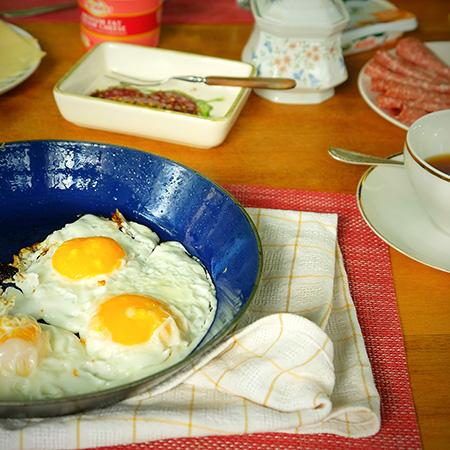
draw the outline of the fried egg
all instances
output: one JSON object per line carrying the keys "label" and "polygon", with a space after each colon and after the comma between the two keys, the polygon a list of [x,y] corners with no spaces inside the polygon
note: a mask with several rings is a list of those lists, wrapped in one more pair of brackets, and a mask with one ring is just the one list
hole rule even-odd
{"label": "fried egg", "polygon": [[156,372],[170,365],[186,355],[190,346],[183,333],[172,310],[166,305],[150,297],[133,294],[121,294],[107,300],[98,306],[89,323],[84,338],[87,353],[93,359],[89,370],[97,376],[111,382],[115,380],[127,381]]}
{"label": "fried egg", "polygon": [[73,333],[48,325],[40,324],[33,318],[22,314],[18,315],[5,315],[0,316],[0,398],[4,401],[25,401],[42,399],[57,398],[67,395],[75,395],[99,390],[107,384],[105,380],[95,376],[89,371],[90,367],[86,350],[79,340]]}
{"label": "fried egg", "polygon": [[[188,355],[204,337],[212,323],[217,306],[215,286],[202,262],[190,255],[181,243],[173,241],[161,242],[157,234],[147,227],[124,219],[117,211],[110,220],[91,215],[87,215],[51,234],[42,242],[20,251],[13,264],[18,270],[11,281],[16,285],[7,288],[2,296],[15,303],[11,308],[11,314],[26,314],[46,323],[40,326],[48,335],[50,343],[58,339],[55,333],[66,332],[74,338],[68,344],[80,358],[64,358],[64,352],[58,354],[62,359],[54,368],[61,367],[62,363],[75,367],[77,374],[82,374],[82,379],[95,379],[97,383],[88,382],[98,389],[137,379],[159,371],[176,363]],[[27,396],[32,390],[43,391],[36,383],[37,388],[30,387]],[[58,382],[54,390],[60,389]]]}
{"label": "fried egg", "polygon": [[42,356],[48,353],[48,342],[47,337],[38,324],[34,319],[23,315],[11,316],[5,315],[0,317],[0,376],[5,377],[10,377],[16,375],[26,377],[32,373],[37,367]]}
{"label": "fried egg", "polygon": [[124,281],[121,276],[111,282],[109,288],[113,296],[95,305],[90,315],[90,320],[80,332],[80,337],[85,343],[88,354],[96,361],[107,361],[108,366],[103,373],[100,363],[93,369],[97,375],[109,379],[120,377],[130,377],[138,370],[144,370],[148,375],[171,365],[188,355],[198,344],[210,327],[216,310],[215,288],[209,276],[201,264],[189,255],[179,242],[163,242],[154,249],[147,262],[145,279],[140,279],[123,294]]}
{"label": "fried egg", "polygon": [[92,215],[85,215],[76,221],[51,234],[42,242],[21,250],[13,264],[18,270],[13,280],[16,286],[5,289],[5,298],[15,297],[15,306],[12,312],[22,312],[73,332],[77,334],[89,319],[88,315],[91,305],[108,295],[108,285],[111,279],[126,271],[125,279],[131,284],[135,278],[143,276],[141,268],[145,266],[147,259],[160,240],[157,234],[148,228],[136,223],[126,221],[118,211],[113,216],[113,220],[109,220]]}

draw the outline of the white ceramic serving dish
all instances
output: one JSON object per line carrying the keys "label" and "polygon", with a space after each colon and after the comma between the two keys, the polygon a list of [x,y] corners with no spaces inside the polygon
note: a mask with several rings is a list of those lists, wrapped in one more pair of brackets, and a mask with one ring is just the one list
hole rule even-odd
{"label": "white ceramic serving dish", "polygon": [[160,79],[170,76],[193,75],[205,76],[214,75],[248,77],[255,76],[256,70],[250,63],[143,46],[111,42],[104,42],[97,45],[79,60],[57,83],[54,88],[54,97],[62,116],[67,120],[79,126],[127,134],[201,148],[212,148],[222,143],[236,120],[252,89],[236,87],[210,86],[206,84],[172,80],[151,89],[155,90],[176,90],[181,91],[195,98],[211,102],[212,109],[208,118],[185,113],[133,105],[93,97],[89,96],[93,91],[119,85],[119,83],[107,77],[107,73],[117,72],[140,79]]}
{"label": "white ceramic serving dish", "polygon": [[265,0],[250,0],[251,9],[255,18],[255,25],[242,53],[242,60],[251,63],[257,68],[259,77],[288,77],[296,80],[295,88],[284,91],[257,89],[255,93],[273,102],[293,104],[315,104],[323,102],[334,95],[335,87],[347,80],[348,75],[341,49],[341,41],[342,33],[350,18],[342,0],[280,0],[270,2]]}

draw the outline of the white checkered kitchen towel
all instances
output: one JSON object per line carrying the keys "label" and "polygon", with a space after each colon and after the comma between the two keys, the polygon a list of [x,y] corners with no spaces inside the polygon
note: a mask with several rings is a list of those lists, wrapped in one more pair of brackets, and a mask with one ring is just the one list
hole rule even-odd
{"label": "white checkered kitchen towel", "polygon": [[351,298],[342,258],[337,241],[337,215],[249,208],[249,212],[260,233],[264,255],[264,267],[259,289],[253,301],[243,317],[235,334],[210,352],[196,367],[152,391],[104,409],[58,418],[21,420],[16,419],[2,420],[0,431],[0,449],[73,449],[134,443],[167,438],[263,432],[314,433],[331,433],[356,438],[374,435],[380,428],[380,400],[376,389],[353,302]]}

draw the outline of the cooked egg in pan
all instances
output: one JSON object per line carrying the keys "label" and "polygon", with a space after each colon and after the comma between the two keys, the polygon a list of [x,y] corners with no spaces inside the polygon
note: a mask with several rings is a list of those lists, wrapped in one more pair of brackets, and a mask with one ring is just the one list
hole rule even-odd
{"label": "cooked egg in pan", "polygon": [[[2,296],[9,305],[3,320],[20,322],[25,328],[12,339],[0,324],[0,367],[10,374],[16,386],[8,397],[16,395],[18,399],[52,398],[67,394],[93,391],[149,375],[174,364],[189,354],[206,334],[214,318],[217,304],[215,288],[210,276],[202,263],[188,253],[182,244],[174,241],[160,242],[158,235],[145,226],[127,220],[117,211],[111,220],[88,214],[50,235],[42,242],[24,249],[16,256],[13,264],[18,270],[11,281],[15,284],[7,287]],[[7,352],[2,350],[2,344],[23,350],[23,358],[4,357]],[[6,393],[0,393],[1,399],[5,399]],[[67,377],[76,380],[68,383]]]}
{"label": "cooked egg in pan", "polygon": [[120,214],[115,213],[112,221],[92,215],[85,215],[76,221],[51,234],[42,242],[23,249],[15,259],[13,265],[19,270],[14,279],[17,289],[6,289],[6,299],[15,296],[15,306],[12,312],[23,312],[48,323],[62,327],[76,333],[87,323],[90,307],[99,300],[108,296],[109,282],[122,273],[124,279],[131,285],[135,279],[145,277],[144,269],[148,258],[159,242],[158,236],[147,228],[133,222],[127,222]]}
{"label": "cooked egg in pan", "polygon": [[0,315],[0,400],[5,401],[21,401],[38,400],[86,393],[98,390],[107,385],[105,381],[93,375],[90,371],[86,350],[77,337],[72,333],[57,327],[37,323],[35,319],[22,315]]}

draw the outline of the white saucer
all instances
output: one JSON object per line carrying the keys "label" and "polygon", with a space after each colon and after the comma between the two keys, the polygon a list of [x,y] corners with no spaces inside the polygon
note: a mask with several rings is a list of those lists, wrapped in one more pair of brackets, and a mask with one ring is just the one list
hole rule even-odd
{"label": "white saucer", "polygon": [[[445,271],[450,273],[450,235],[445,233],[434,224],[419,202],[416,194],[407,176],[405,169],[401,166],[377,166],[368,170],[360,180],[357,191],[358,206],[365,220],[375,233],[388,244],[397,250],[411,258],[429,266]],[[393,158],[403,160],[403,154],[393,155]]]}

